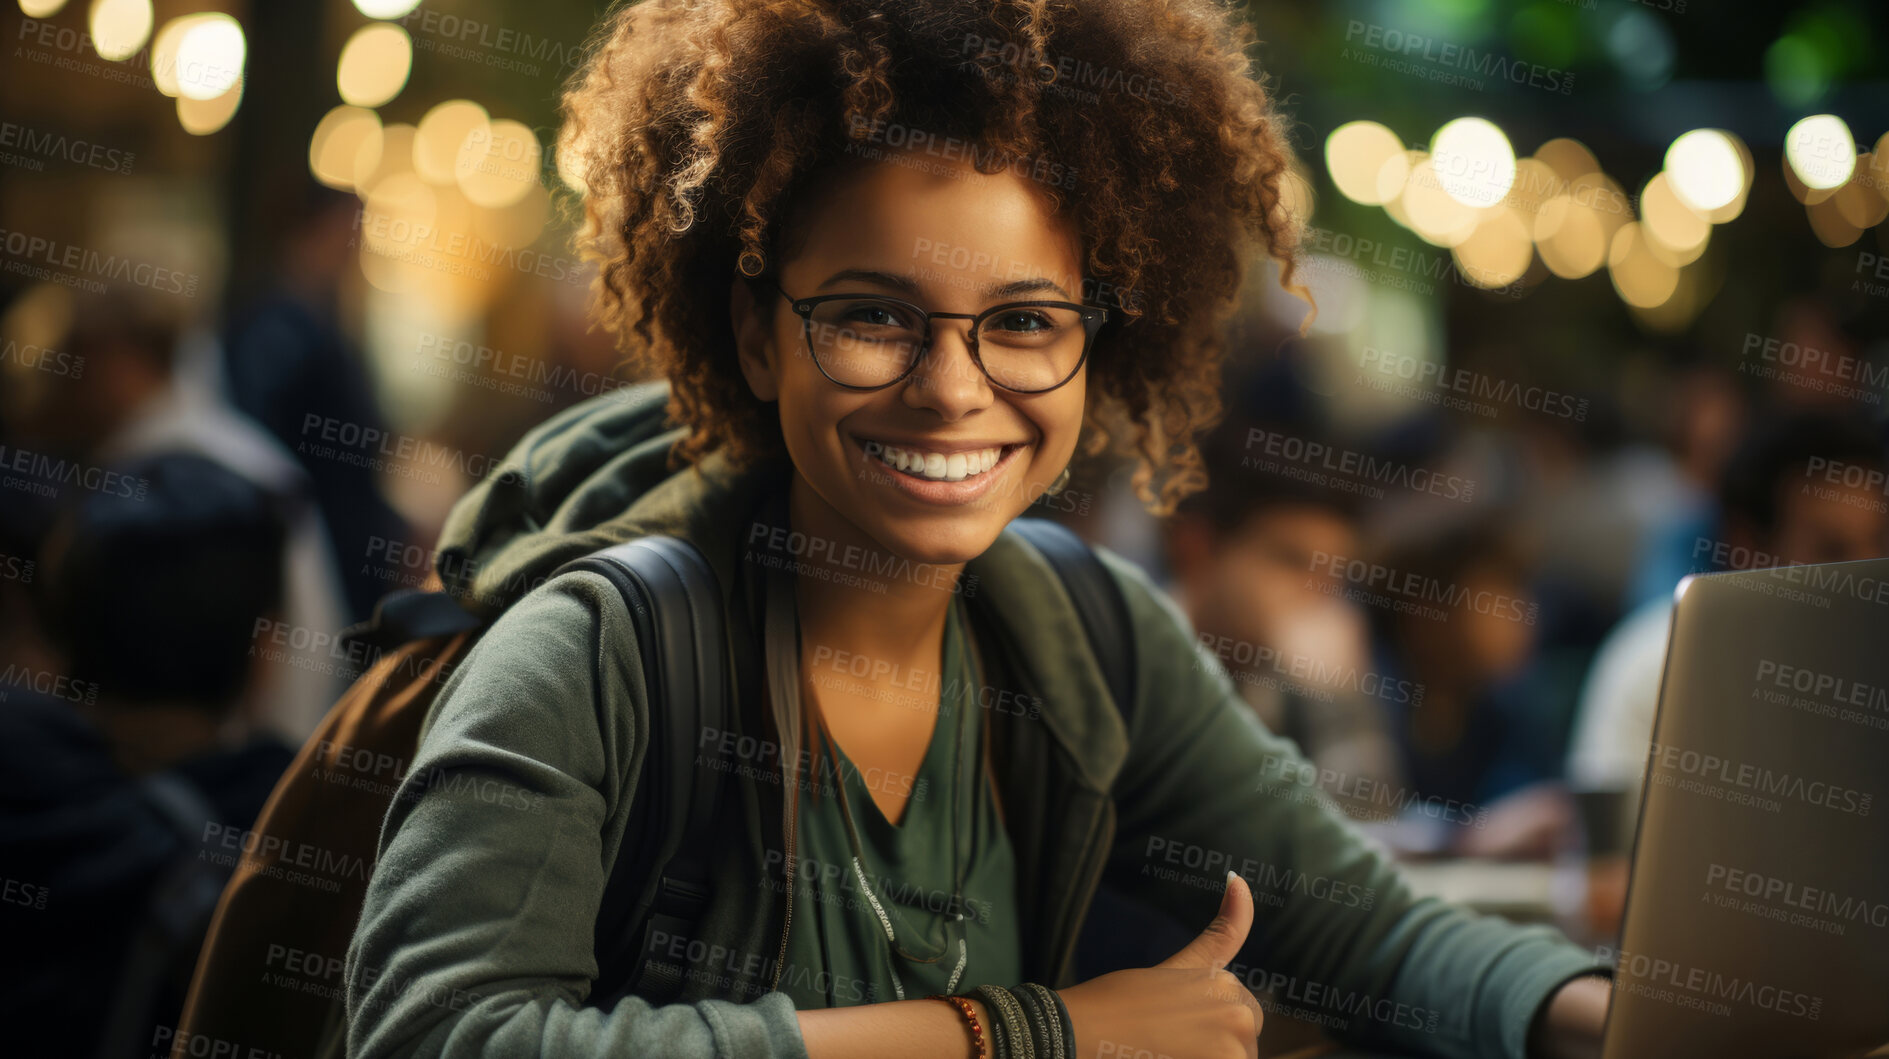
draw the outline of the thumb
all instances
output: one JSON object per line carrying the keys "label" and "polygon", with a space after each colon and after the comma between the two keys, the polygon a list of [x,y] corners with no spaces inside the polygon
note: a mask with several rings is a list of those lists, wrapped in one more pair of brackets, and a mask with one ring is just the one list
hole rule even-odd
{"label": "thumb", "polygon": [[1237,955],[1246,940],[1253,918],[1253,899],[1245,880],[1235,873],[1229,871],[1227,884],[1218,913],[1201,934],[1181,950],[1156,966],[1168,968],[1202,968],[1220,970]]}

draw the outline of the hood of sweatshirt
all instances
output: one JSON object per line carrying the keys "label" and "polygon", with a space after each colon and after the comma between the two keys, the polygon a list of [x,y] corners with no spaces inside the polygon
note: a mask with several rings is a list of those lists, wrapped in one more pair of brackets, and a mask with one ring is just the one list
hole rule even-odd
{"label": "hood of sweatshirt", "polygon": [[665,413],[671,386],[666,379],[616,389],[573,406],[529,431],[489,474],[457,501],[443,527],[434,563],[444,586],[465,609],[489,619],[550,577],[563,564],[617,542],[659,532],[699,539],[774,468],[764,465],[733,472],[720,452],[711,454],[694,467],[669,465],[670,450],[687,432]]}

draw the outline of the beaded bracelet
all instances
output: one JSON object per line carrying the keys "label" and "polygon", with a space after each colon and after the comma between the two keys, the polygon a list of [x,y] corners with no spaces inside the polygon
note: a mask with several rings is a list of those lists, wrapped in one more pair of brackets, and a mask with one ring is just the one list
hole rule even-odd
{"label": "beaded bracelet", "polygon": [[957,1009],[966,1021],[969,1027],[974,1048],[974,1059],[984,1059],[988,1054],[983,1028],[970,1001],[964,997],[934,994],[925,998],[943,1001]]}

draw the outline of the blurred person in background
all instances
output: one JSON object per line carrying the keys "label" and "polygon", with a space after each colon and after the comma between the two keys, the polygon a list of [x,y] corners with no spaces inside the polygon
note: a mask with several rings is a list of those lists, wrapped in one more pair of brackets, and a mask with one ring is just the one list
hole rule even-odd
{"label": "blurred person in background", "polygon": [[385,422],[360,353],[342,324],[342,278],[356,271],[354,239],[361,202],[352,194],[327,190],[304,177],[281,192],[279,207],[271,214],[282,218],[281,253],[270,289],[232,316],[227,332],[222,366],[230,404],[268,431],[298,461],[311,486],[344,589],[347,623],[365,620],[388,587],[363,560],[372,539],[395,540],[407,537],[405,522],[382,494],[378,473],[370,464],[318,457],[308,444],[310,417],[350,424],[361,430],[385,430]]}
{"label": "blurred person in background", "polygon": [[[1889,508],[1880,489],[1841,485],[1843,467],[1881,473],[1889,464],[1880,434],[1865,422],[1828,412],[1800,411],[1776,417],[1749,435],[1728,463],[1718,488],[1715,531],[1690,541],[1691,567],[1678,575],[1879,557],[1889,550]],[[1655,713],[1678,576],[1660,594],[1623,618],[1603,643],[1584,681],[1566,766],[1570,783],[1582,799],[1591,857],[1589,915],[1596,930],[1605,935],[1615,930],[1624,907],[1627,866]]]}
{"label": "blurred person in background", "polygon": [[285,527],[277,498],[211,460],[183,452],[142,457],[113,467],[128,488],[78,492],[48,533],[31,587],[55,661],[52,679],[10,683],[0,695],[0,874],[27,886],[32,901],[0,904],[9,944],[35,958],[8,962],[0,1002],[11,1028],[10,1054],[145,1056],[157,1027],[174,1027],[208,919],[235,858],[209,836],[245,832],[292,758],[291,748],[268,734],[228,741],[224,722],[260,669],[250,655],[252,628],[280,608]]}
{"label": "blurred person in background", "polygon": [[1383,837],[1406,852],[1537,859],[1549,857],[1566,842],[1572,814],[1559,782],[1566,719],[1556,715],[1538,660],[1540,605],[1530,587],[1532,566],[1522,551],[1492,518],[1391,549],[1381,564],[1395,589],[1347,578],[1350,593],[1371,593],[1381,633],[1377,671],[1423,688],[1422,701],[1401,706],[1393,726],[1409,788],[1400,800],[1409,804]]}
{"label": "blurred person in background", "polygon": [[1666,442],[1661,478],[1646,482],[1645,491],[1631,500],[1658,510],[1657,520],[1647,527],[1621,607],[1628,612],[1650,601],[1668,596],[1673,585],[1690,570],[1692,542],[1709,533],[1717,519],[1716,491],[1725,466],[1735,448],[1746,419],[1745,399],[1733,375],[1720,368],[1698,364],[1681,370],[1667,382],[1667,398],[1657,405]]}
{"label": "blurred person in background", "polygon": [[[50,286],[26,321],[10,312],[9,323],[45,334],[45,344],[85,364],[83,378],[68,386],[46,387],[14,410],[17,444],[44,456],[92,465],[125,461],[152,453],[195,452],[285,500],[289,529],[284,555],[282,623],[300,642],[335,633],[347,624],[336,565],[305,475],[291,455],[256,423],[225,405],[215,390],[216,341],[164,301],[127,293],[98,295]],[[300,742],[327,711],[343,686],[333,671],[335,659],[317,651],[301,665],[270,666],[267,686],[232,713],[231,723],[268,727],[292,742]]]}
{"label": "blurred person in background", "polygon": [[1315,555],[1357,555],[1359,542],[1356,506],[1348,494],[1240,466],[1241,447],[1250,423],[1229,419],[1200,443],[1213,488],[1186,497],[1163,525],[1164,556],[1174,592],[1207,649],[1223,662],[1244,698],[1271,730],[1293,740],[1319,770],[1321,785],[1344,805],[1351,794],[1372,784],[1401,785],[1398,751],[1389,731],[1387,705],[1422,698],[1410,684],[1385,686],[1371,670],[1368,621],[1335,579],[1316,572]]}

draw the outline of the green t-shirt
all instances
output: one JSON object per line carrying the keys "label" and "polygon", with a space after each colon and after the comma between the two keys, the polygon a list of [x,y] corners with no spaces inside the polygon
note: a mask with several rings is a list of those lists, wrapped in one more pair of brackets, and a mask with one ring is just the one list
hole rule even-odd
{"label": "green t-shirt", "polygon": [[[915,777],[863,773],[830,738],[826,740],[818,780],[806,782],[800,795],[793,918],[780,988],[800,1010],[896,1000],[963,991],[987,982],[1011,987],[1021,982],[1021,948],[1015,893],[1016,861],[994,804],[986,764],[975,652],[964,650],[970,635],[958,599],[949,604],[936,697],[915,691],[884,704],[884,709],[938,709],[938,721]],[[873,785],[909,785],[911,794],[899,825],[891,824],[872,797]],[[843,790],[858,843],[859,867],[838,794]]]}

